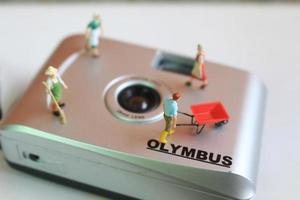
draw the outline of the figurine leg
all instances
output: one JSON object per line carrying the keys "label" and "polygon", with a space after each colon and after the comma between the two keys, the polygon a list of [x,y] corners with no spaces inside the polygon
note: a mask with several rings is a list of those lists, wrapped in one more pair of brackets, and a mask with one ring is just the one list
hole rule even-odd
{"label": "figurine leg", "polygon": [[171,135],[176,131],[173,129],[169,131],[168,134],[169,135]]}
{"label": "figurine leg", "polygon": [[171,128],[172,130],[172,125],[173,117],[171,117],[164,115],[165,123],[165,128],[163,132],[161,133],[160,140],[161,143],[167,143],[167,140],[166,139],[169,134],[170,136],[171,131],[172,132]]}
{"label": "figurine leg", "polygon": [[174,116],[172,119],[172,129],[175,129],[176,127],[177,120],[177,116]]}
{"label": "figurine leg", "polygon": [[58,102],[58,103],[61,109],[62,108],[66,106],[67,105],[63,102]]}
{"label": "figurine leg", "polygon": [[163,130],[165,131],[162,131],[160,138],[160,142],[166,144],[167,142],[167,140],[166,139],[169,133],[170,132]]}
{"label": "figurine leg", "polygon": [[57,107],[55,103],[52,103],[51,106],[51,108],[53,115],[59,117],[60,115],[60,114]]}
{"label": "figurine leg", "polygon": [[186,86],[191,87],[192,85],[193,78],[192,75],[189,82],[188,80],[185,84]]}
{"label": "figurine leg", "polygon": [[99,56],[99,52],[97,47],[95,47],[92,49],[92,53],[93,57],[98,57]]}
{"label": "figurine leg", "polygon": [[[60,116],[60,112],[59,112],[57,107],[55,103],[52,103],[51,105],[51,109],[54,116],[58,116],[59,117]],[[60,108],[66,107],[65,106],[66,104],[62,102],[59,101],[58,104]]]}
{"label": "figurine leg", "polygon": [[200,85],[200,89],[204,89],[208,84],[208,80],[206,79],[207,80],[203,80],[203,82],[201,86]]}
{"label": "figurine leg", "polygon": [[172,135],[175,131],[177,119],[177,116],[173,116],[175,117],[172,117],[172,126],[170,132],[169,130],[169,135]]}
{"label": "figurine leg", "polygon": [[172,128],[172,117],[171,117],[164,115],[164,118],[166,123],[164,131],[170,132]]}
{"label": "figurine leg", "polygon": [[89,44],[86,44],[85,47],[85,49],[87,52],[90,51],[91,47]]}

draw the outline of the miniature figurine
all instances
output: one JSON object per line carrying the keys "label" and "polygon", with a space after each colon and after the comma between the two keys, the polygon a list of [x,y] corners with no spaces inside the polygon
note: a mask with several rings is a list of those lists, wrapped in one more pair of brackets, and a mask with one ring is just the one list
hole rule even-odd
{"label": "miniature figurine", "polygon": [[204,89],[207,86],[208,82],[208,81],[205,68],[205,54],[203,50],[201,45],[199,44],[198,43],[197,49],[197,53],[194,64],[193,68],[191,72],[191,80],[187,82],[186,83],[187,86],[192,86],[192,83],[193,79],[197,79],[201,81],[202,81],[202,86],[201,84],[200,89]]}
{"label": "miniature figurine", "polygon": [[169,135],[173,134],[175,132],[177,117],[178,108],[177,101],[181,96],[181,94],[177,92],[175,93],[173,93],[172,98],[166,99],[164,102],[164,117],[166,124],[164,131],[161,133],[160,142],[163,143],[167,143],[166,137]]}
{"label": "miniature figurine", "polygon": [[87,42],[86,47],[88,51],[92,50],[92,54],[95,58],[96,57],[99,55],[98,45],[99,47],[101,32],[101,22],[100,15],[93,15],[93,17],[92,21],[90,21],[86,29],[86,33],[85,34]]}
{"label": "miniature figurine", "polygon": [[44,74],[48,76],[47,82],[43,82],[43,83],[46,87],[47,91],[47,104],[48,108],[50,108],[52,112],[55,116],[61,117],[61,119],[64,124],[65,120],[66,122],[64,113],[62,109],[65,105],[65,103],[61,102],[62,94],[62,85],[65,89],[69,88],[67,86],[61,78],[58,73],[57,69],[51,66],[49,66]]}

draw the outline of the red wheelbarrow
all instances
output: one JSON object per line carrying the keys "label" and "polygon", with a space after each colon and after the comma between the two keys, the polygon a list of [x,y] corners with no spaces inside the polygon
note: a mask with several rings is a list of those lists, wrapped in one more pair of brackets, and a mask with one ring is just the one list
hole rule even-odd
{"label": "red wheelbarrow", "polygon": [[196,134],[200,134],[204,128],[206,124],[213,124],[217,127],[223,126],[223,125],[228,123],[229,117],[229,116],[221,102],[211,102],[209,103],[208,103],[192,105],[191,108],[193,115],[187,113],[181,112],[177,112],[179,113],[187,116],[191,118],[191,122],[188,124],[176,124],[176,126],[195,126],[196,128]]}

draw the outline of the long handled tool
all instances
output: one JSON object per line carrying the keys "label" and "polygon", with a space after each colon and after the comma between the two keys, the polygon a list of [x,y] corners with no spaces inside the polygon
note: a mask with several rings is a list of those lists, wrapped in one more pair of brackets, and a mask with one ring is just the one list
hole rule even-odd
{"label": "long handled tool", "polygon": [[66,124],[67,120],[66,121],[66,117],[63,110],[61,109],[59,105],[51,91],[51,90],[46,82],[43,82],[43,84],[46,88],[48,92],[51,97],[52,100],[55,104],[58,109],[58,111],[60,115],[60,121],[62,124]]}

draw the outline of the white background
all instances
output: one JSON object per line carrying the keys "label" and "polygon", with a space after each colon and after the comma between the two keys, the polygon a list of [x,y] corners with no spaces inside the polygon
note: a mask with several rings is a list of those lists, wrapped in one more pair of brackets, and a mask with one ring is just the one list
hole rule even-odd
{"label": "white background", "polygon": [[[200,42],[205,48],[207,60],[210,60],[248,70],[258,75],[265,83],[268,89],[268,97],[265,121],[261,159],[258,179],[256,200],[268,200],[297,199],[300,182],[300,159],[299,152],[300,130],[300,83],[299,79],[300,73],[299,61],[300,57],[300,5],[292,4],[283,5],[273,4],[171,4],[97,4],[23,5],[0,5],[0,69],[3,105],[5,113],[11,104],[20,97],[38,70],[63,38],[73,33],[83,32],[93,12],[97,12],[102,14],[105,36],[121,40],[171,51],[194,57],[196,44]],[[10,168],[6,163],[1,152],[0,157],[0,199],[58,199],[87,200],[100,199],[96,195],[77,190],[23,173]],[[230,88],[225,92],[230,96]]]}

